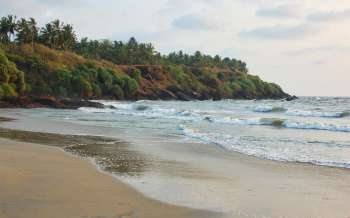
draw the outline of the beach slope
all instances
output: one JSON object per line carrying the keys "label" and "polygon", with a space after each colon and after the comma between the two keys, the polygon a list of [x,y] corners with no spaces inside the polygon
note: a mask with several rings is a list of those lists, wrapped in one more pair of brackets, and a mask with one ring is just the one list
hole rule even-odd
{"label": "beach slope", "polygon": [[69,155],[58,148],[29,143],[19,142],[0,138],[0,218],[7,218],[14,217],[19,218],[23,217],[28,218],[48,217],[53,218],[68,218],[73,217],[86,218],[97,217],[101,218],[138,217],[165,217],[169,218],[174,217],[215,217],[219,216],[210,212],[196,210],[164,204],[157,201],[151,200],[105,173],[100,172],[88,161]]}

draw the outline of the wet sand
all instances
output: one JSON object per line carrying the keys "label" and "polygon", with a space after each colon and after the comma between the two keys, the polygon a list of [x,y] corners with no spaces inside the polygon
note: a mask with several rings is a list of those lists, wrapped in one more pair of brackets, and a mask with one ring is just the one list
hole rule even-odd
{"label": "wet sand", "polygon": [[176,218],[181,217],[218,217],[219,215],[207,211],[203,211],[169,205],[153,200],[147,198],[133,189],[109,175],[99,171],[86,158],[85,160],[69,155],[59,148],[30,143],[16,141],[0,138],[0,218],[10,218],[14,217],[19,218],[44,218],[48,217],[53,218],[68,218],[72,217],[87,218],[151,217],[168,218],[172,217]]}

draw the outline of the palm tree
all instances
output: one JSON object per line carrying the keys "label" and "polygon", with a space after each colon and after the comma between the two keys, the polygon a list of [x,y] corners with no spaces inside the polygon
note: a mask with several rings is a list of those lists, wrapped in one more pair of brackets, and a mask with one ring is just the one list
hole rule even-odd
{"label": "palm tree", "polygon": [[55,20],[50,23],[46,24],[44,28],[42,28],[41,33],[41,42],[52,48],[59,49],[71,49],[74,45],[76,41],[76,35],[73,29],[72,25],[68,24],[66,25],[58,20]]}
{"label": "palm tree", "polygon": [[50,47],[54,47],[55,45],[54,41],[55,36],[54,38],[55,33],[54,28],[52,24],[53,23],[48,23],[41,29],[40,42]]}
{"label": "palm tree", "polygon": [[16,16],[10,15],[6,16],[8,17],[2,17],[0,23],[0,41],[4,43],[8,43],[10,42],[12,37],[15,33],[17,25],[16,22]]}
{"label": "palm tree", "polygon": [[63,42],[62,37],[62,29],[63,23],[59,22],[61,21],[57,19],[57,20],[52,21],[52,29],[53,27],[52,38],[53,48],[57,48],[56,49],[60,48],[60,44],[61,46]]}
{"label": "palm tree", "polygon": [[16,41],[20,43],[28,43],[30,41],[29,38],[29,27],[27,21],[23,18],[17,22],[17,36]]}
{"label": "palm tree", "polygon": [[15,33],[17,25],[16,22],[17,17],[12,15],[8,15],[7,20],[8,18],[8,25],[9,35],[10,41],[12,37]]}
{"label": "palm tree", "polygon": [[71,49],[74,45],[76,41],[76,36],[74,31],[72,25],[68,24],[66,25],[64,25],[61,32],[61,45],[62,49],[67,50],[67,49]]}
{"label": "palm tree", "polygon": [[33,47],[34,46],[34,42],[37,40],[38,36],[38,28],[37,28],[35,19],[31,18],[28,21],[23,18],[17,22],[17,36],[16,41],[20,43],[31,43]]}
{"label": "palm tree", "polygon": [[28,22],[29,29],[30,33],[30,37],[32,46],[34,47],[34,41],[35,43],[38,39],[38,30],[37,23],[34,18],[30,18]]}
{"label": "palm tree", "polygon": [[0,42],[5,43],[9,40],[6,39],[8,39],[7,30],[7,23],[4,17],[2,17],[0,21]]}

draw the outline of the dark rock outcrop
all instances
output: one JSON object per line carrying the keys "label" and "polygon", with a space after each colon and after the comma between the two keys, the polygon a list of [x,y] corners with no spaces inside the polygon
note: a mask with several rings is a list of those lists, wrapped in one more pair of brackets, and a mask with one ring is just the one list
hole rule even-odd
{"label": "dark rock outcrop", "polygon": [[49,96],[44,96],[46,97],[41,97],[29,98],[25,97],[15,98],[11,98],[5,99],[0,101],[0,108],[43,108],[48,107],[46,108],[65,109],[77,109],[81,107],[83,107],[106,108],[103,104],[96,102],[78,99],[57,99],[53,97]]}
{"label": "dark rock outcrop", "polygon": [[289,101],[291,101],[299,99],[298,98],[298,97],[294,95],[290,96],[289,96],[284,100]]}

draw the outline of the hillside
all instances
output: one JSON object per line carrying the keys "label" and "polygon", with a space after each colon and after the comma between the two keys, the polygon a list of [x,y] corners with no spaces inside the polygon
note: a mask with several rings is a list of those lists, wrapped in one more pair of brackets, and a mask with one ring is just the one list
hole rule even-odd
{"label": "hillside", "polygon": [[[262,81],[259,77],[248,74],[248,70],[245,63],[236,59],[222,58],[218,56],[213,57],[196,52],[193,56],[180,52],[162,55],[155,51],[151,44],[138,43],[133,37],[126,43],[116,41],[112,42],[107,40],[102,41],[83,39],[78,42],[70,25],[65,25],[59,21],[54,21],[40,29],[35,26],[36,21],[22,19],[14,23],[15,31],[6,32],[6,24],[10,23],[10,16],[1,18],[0,26],[2,31],[0,37],[0,95],[1,99],[25,98],[49,96],[57,98],[100,99],[137,100],[141,99],[184,100],[196,99],[201,100],[212,99],[216,100],[229,98],[234,99],[257,99],[270,98],[277,99],[289,97],[278,85]],[[56,26],[56,31],[51,30]],[[24,26],[21,30],[20,25]]]}

